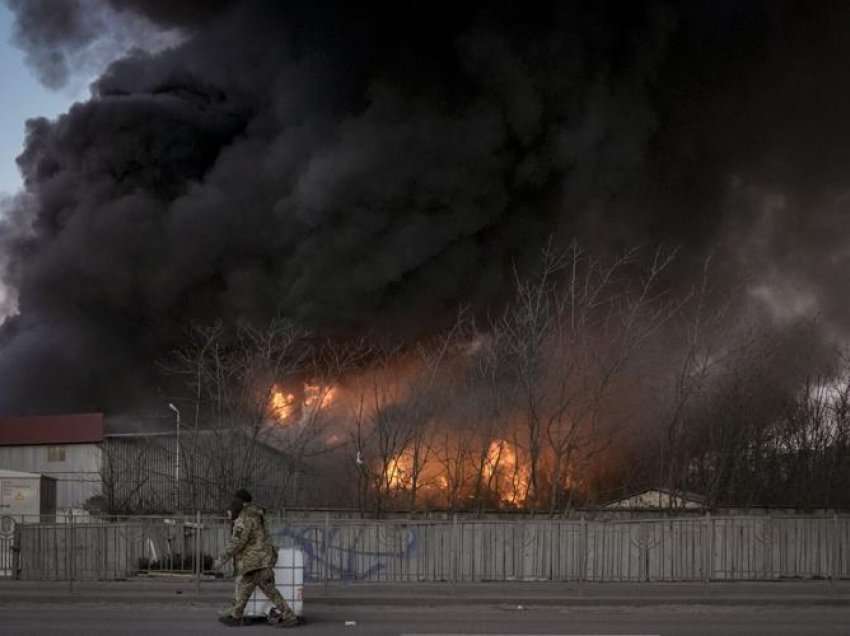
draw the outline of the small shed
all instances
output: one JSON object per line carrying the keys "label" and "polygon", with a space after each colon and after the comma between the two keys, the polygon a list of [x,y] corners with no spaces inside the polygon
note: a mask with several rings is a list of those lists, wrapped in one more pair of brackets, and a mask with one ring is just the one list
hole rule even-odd
{"label": "small shed", "polygon": [[104,418],[102,413],[78,413],[72,414],[29,416],[0,416],[0,469],[33,473],[53,478],[56,484],[56,507],[64,511],[81,508],[88,499],[102,492],[101,471],[101,448],[104,438]]}
{"label": "small shed", "polygon": [[670,509],[699,509],[704,507],[705,501],[702,496],[682,491],[675,491],[662,488],[655,488],[645,490],[626,497],[621,498],[607,504],[605,508],[612,509],[635,510]]}
{"label": "small shed", "polygon": [[11,516],[17,521],[25,521],[27,517],[54,517],[56,512],[56,479],[41,474],[0,469],[0,517]]}

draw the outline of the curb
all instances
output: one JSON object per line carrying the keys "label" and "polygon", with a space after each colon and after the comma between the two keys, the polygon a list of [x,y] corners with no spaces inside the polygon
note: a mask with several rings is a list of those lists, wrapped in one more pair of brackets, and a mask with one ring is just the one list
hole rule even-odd
{"label": "curb", "polygon": [[[375,607],[409,607],[413,608],[451,606],[492,606],[514,611],[539,607],[650,607],[686,605],[719,606],[780,606],[785,607],[850,606],[850,596],[764,597],[692,596],[642,597],[628,596],[616,597],[515,597],[510,601],[508,597],[476,596],[469,597],[353,596],[325,597],[307,595],[304,606],[341,607],[370,606]],[[121,605],[173,605],[177,604],[212,605],[224,604],[232,600],[232,595],[195,595],[192,591],[183,594],[126,596],[54,594],[50,596],[52,604]],[[4,595],[0,603],[0,608],[23,603],[44,603],[44,595]]]}
{"label": "curb", "polygon": [[421,597],[417,599],[393,597],[368,597],[306,598],[304,604],[311,605],[344,606],[401,606],[422,607],[476,605],[499,606],[508,609],[524,608],[538,606],[552,607],[649,606],[691,605],[734,606],[783,606],[794,607],[817,606],[850,606],[850,597],[801,597],[791,598],[769,597],[722,597],[698,596],[694,597],[600,597],[593,598],[583,597],[558,597],[516,598],[512,602],[505,598],[479,597]]}

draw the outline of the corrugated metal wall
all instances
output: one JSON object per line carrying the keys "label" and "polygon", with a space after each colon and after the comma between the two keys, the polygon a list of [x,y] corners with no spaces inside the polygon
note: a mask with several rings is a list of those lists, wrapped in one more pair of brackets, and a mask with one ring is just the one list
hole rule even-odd
{"label": "corrugated metal wall", "polygon": [[47,475],[57,480],[56,509],[79,508],[89,498],[101,492],[100,465],[101,449],[95,444],[60,445],[64,450],[64,461],[48,461],[50,445],[14,446],[0,447],[0,468]]}
{"label": "corrugated metal wall", "polygon": [[[254,444],[240,433],[196,434],[190,432],[181,436],[181,463],[179,500],[176,490],[176,439],[173,435],[113,437],[107,438],[104,447],[104,497],[109,511],[121,513],[154,513],[179,509],[221,513],[237,487],[247,487],[259,501],[270,507],[284,507],[290,499],[291,488],[282,476],[288,473],[289,466],[282,455],[261,444]],[[249,453],[251,457],[250,471],[233,464]],[[247,474],[240,479],[236,474]]]}
{"label": "corrugated metal wall", "polygon": [[[47,475],[56,479],[56,506],[58,510],[81,507],[92,497],[102,494],[109,512],[138,513],[173,511],[179,505],[179,509],[221,512],[236,487],[247,487],[254,491],[256,497],[271,507],[284,507],[292,502],[292,487],[280,476],[288,474],[289,465],[281,454],[262,444],[250,442],[242,433],[194,434],[190,431],[181,436],[181,469],[179,501],[177,496],[175,479],[176,437],[172,435],[108,436],[102,446],[93,444],[12,446],[0,447],[0,468]],[[251,457],[248,478],[235,483],[238,466],[229,465],[247,456]]]}
{"label": "corrugated metal wall", "polygon": [[[82,508],[89,498],[102,494],[108,511],[127,513],[161,512],[174,510],[178,503],[175,478],[176,439],[174,435],[108,436],[102,446],[94,444],[74,444],[0,447],[0,468],[47,475],[56,479],[56,509]],[[283,456],[262,444],[253,443],[240,433],[194,434],[190,431],[181,436],[181,465],[179,509],[221,512],[236,487],[247,487],[271,507],[284,507],[292,502],[292,487],[280,476],[288,473],[289,466]],[[242,456],[250,455],[253,469],[238,485],[234,481],[237,467],[228,465],[222,458],[221,448],[238,451],[242,447],[249,449]],[[240,460],[238,453],[232,453],[231,462]]]}

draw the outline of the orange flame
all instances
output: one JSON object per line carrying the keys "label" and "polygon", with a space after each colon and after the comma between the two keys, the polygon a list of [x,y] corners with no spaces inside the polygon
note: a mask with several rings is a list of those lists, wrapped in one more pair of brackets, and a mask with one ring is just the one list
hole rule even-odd
{"label": "orange flame", "polygon": [[290,393],[286,393],[280,389],[275,385],[272,390],[272,393],[270,409],[274,417],[279,421],[284,421],[291,417],[294,411],[295,401],[295,396]]}
{"label": "orange flame", "polygon": [[[514,445],[504,439],[497,439],[490,444],[483,469],[484,477],[498,495],[503,503],[511,505],[522,505],[526,499],[529,485],[530,473],[529,468],[522,462]],[[389,459],[383,474],[383,479],[388,489],[403,490],[411,486],[414,468],[412,454],[407,450]],[[448,492],[451,482],[444,469],[435,473],[436,463],[429,462],[427,466],[422,466],[423,491],[433,488],[443,492]]]}
{"label": "orange flame", "polygon": [[269,409],[271,416],[280,423],[286,422],[299,413],[303,416],[307,410],[313,413],[330,405],[336,397],[337,390],[334,386],[305,383],[303,387],[303,396],[300,401],[299,409],[299,400],[294,393],[289,392],[278,385],[272,387]]}
{"label": "orange flame", "polygon": [[304,396],[303,405],[308,408],[315,409],[320,409],[329,406],[335,399],[337,392],[337,388],[329,385],[314,384],[306,383],[304,386]]}
{"label": "orange flame", "polygon": [[503,440],[494,440],[489,447],[484,470],[486,478],[494,481],[494,485],[499,494],[502,501],[506,503],[518,505],[523,503],[527,495],[530,473],[529,468],[521,463],[515,448],[510,442]]}
{"label": "orange flame", "polygon": [[387,465],[384,475],[385,482],[390,488],[399,489],[405,488],[410,482],[413,471],[413,458],[409,452],[404,452],[392,458],[391,458]]}

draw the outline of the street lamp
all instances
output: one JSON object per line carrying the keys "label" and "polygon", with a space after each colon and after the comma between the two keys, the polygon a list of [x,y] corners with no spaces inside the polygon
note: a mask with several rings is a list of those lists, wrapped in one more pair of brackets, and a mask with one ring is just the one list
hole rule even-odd
{"label": "street lamp", "polygon": [[175,491],[175,512],[179,512],[179,507],[180,500],[179,495],[180,463],[180,410],[172,403],[168,403],[169,409],[173,411],[176,415],[176,457],[175,480],[176,484]]}

